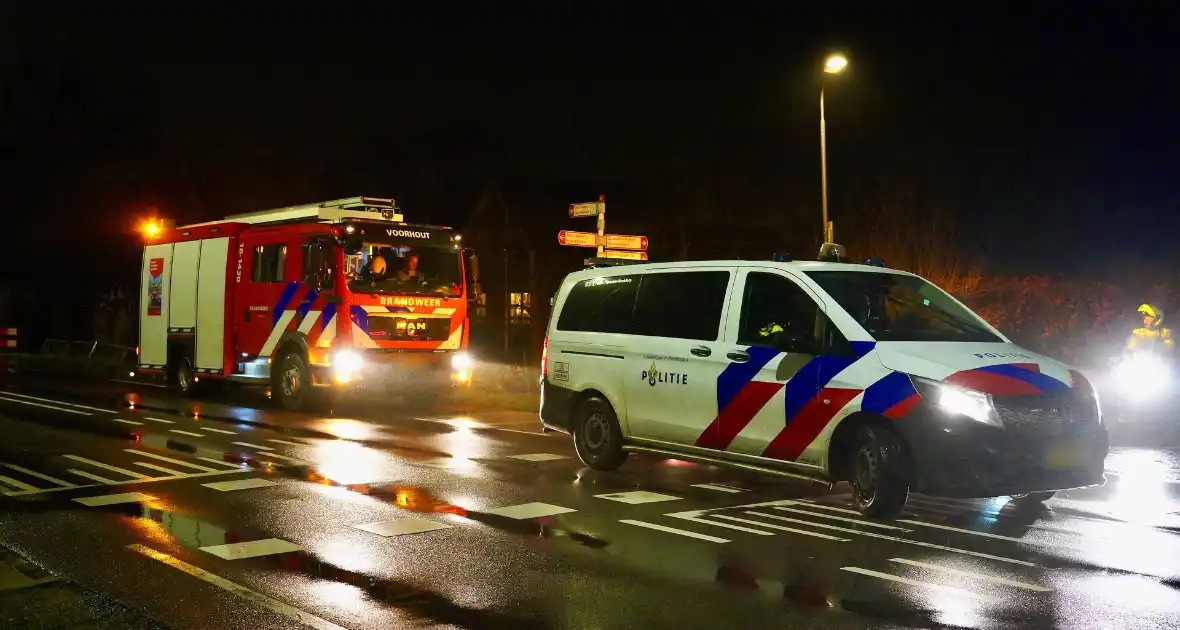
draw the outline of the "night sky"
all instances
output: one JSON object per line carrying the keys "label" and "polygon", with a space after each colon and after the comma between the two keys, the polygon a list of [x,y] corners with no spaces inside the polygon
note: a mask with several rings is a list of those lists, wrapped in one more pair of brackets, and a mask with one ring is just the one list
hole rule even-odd
{"label": "night sky", "polygon": [[[782,217],[802,231],[816,231],[819,217],[818,70],[828,50],[847,51],[852,66],[828,90],[830,200],[837,231],[855,229],[857,205],[878,203],[881,190],[901,189],[954,215],[991,268],[1007,272],[1101,273],[1106,262],[1128,251],[1175,260],[1180,196],[1177,180],[1180,98],[1175,11],[1161,7],[1102,14],[1062,3],[1043,11],[955,2],[956,7],[829,3],[831,10],[775,9],[730,2],[709,10],[692,3],[644,3],[550,3],[526,10],[503,3],[438,3],[432,13],[320,6],[315,12],[276,3],[248,12],[215,9],[71,9],[16,12],[6,5],[0,30],[0,146],[6,158],[0,176],[13,227],[50,232],[49,240],[19,238],[6,251],[8,264],[51,247],[88,256],[139,255],[127,232],[151,207],[181,222],[213,219],[235,212],[362,194],[397,196],[411,218],[462,225],[487,178],[596,182],[594,193],[640,185],[654,173],[718,169],[740,173],[744,194],[793,211]],[[742,221],[750,210],[735,206],[717,221]],[[642,221],[643,208],[623,205],[623,217]],[[87,265],[105,283],[104,265]]]}

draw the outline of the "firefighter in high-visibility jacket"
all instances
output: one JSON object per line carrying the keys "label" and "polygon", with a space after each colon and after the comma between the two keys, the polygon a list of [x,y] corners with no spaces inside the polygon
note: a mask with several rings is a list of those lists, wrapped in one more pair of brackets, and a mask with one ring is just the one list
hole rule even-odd
{"label": "firefighter in high-visibility jacket", "polygon": [[1134,329],[1126,342],[1124,354],[1128,356],[1142,352],[1153,354],[1167,360],[1174,360],[1175,343],[1171,329],[1162,326],[1164,315],[1162,310],[1151,304],[1144,304],[1139,307],[1138,312],[1143,318],[1143,326]]}

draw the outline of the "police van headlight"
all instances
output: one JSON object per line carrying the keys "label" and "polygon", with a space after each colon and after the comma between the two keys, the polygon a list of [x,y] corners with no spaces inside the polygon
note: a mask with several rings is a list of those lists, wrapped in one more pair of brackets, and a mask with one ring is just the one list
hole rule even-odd
{"label": "police van headlight", "polygon": [[331,356],[330,364],[332,369],[333,376],[337,382],[345,383],[351,380],[363,367],[364,361],[360,353],[348,349],[335,351]]}
{"label": "police van headlight", "polygon": [[974,420],[991,426],[1003,427],[990,395],[951,384],[913,376],[913,382],[921,395],[932,402],[939,409],[950,416],[965,416]]}

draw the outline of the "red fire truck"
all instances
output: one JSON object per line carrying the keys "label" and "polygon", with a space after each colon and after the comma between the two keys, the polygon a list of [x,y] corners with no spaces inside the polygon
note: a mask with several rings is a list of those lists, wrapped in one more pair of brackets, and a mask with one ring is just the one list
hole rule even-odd
{"label": "red fire truck", "polygon": [[462,246],[461,236],[449,227],[408,224],[392,199],[358,197],[230,216],[224,220],[148,232],[142,261],[138,372],[167,382],[189,394],[201,383],[217,380],[270,385],[271,396],[287,409],[306,409],[314,386],[369,386],[402,389],[412,396],[434,397],[442,387],[470,381],[473,365],[466,351],[470,333],[468,304],[478,300],[478,265],[473,253]]}

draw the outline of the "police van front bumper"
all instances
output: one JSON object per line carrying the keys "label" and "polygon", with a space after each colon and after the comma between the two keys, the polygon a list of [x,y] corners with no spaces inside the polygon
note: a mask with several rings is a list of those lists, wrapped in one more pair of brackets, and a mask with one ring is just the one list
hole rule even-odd
{"label": "police van front bumper", "polygon": [[1024,395],[1020,401],[997,399],[1003,426],[997,427],[962,416],[951,416],[924,400],[905,417],[894,423],[907,444],[912,465],[914,490],[929,494],[963,497],[988,497],[1061,490],[1104,484],[1104,461],[1109,449],[1108,433],[1096,416],[1081,418],[1052,418],[1053,401]]}

